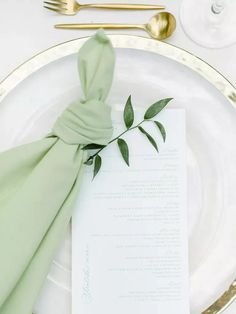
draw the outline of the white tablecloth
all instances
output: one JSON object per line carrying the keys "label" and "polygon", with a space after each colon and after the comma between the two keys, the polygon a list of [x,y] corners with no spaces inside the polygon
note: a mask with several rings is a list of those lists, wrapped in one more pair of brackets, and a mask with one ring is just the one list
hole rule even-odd
{"label": "white tablecloth", "polygon": [[[43,8],[42,1],[32,0],[11,0],[5,1],[1,0],[0,19],[0,81],[12,70],[17,66],[38,52],[58,43],[75,38],[92,34],[88,31],[77,31],[57,30],[52,27],[55,23],[91,22],[104,22],[145,23],[152,16],[153,12],[135,12],[92,10],[83,10],[78,15],[71,17],[58,15],[48,11]],[[207,49],[199,46],[192,42],[184,33],[179,21],[179,8],[181,4],[181,0],[170,1],[162,0],[148,0],[149,3],[156,3],[165,4],[168,11],[172,12],[177,18],[177,29],[174,35],[168,41],[193,53],[202,58],[216,68],[236,86],[236,64],[235,60],[236,50],[236,45],[231,46],[223,49]],[[224,312],[227,314],[232,314],[236,312],[236,301]],[[146,32],[138,31],[132,31],[132,34],[137,34],[146,36]],[[119,2],[114,0],[105,0],[101,2]],[[133,2],[147,3],[147,1],[138,0]],[[98,2],[98,0],[91,0],[90,3]],[[128,33],[125,31],[119,31],[119,33]],[[125,3],[129,0],[123,0]],[[84,3],[84,0],[80,2]]]}

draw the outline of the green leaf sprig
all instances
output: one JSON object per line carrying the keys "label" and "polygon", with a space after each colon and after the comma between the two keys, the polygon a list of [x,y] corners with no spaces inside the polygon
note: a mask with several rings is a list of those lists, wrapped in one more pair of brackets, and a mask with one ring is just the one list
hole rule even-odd
{"label": "green leaf sprig", "polygon": [[166,141],[166,132],[164,126],[158,121],[151,120],[162,111],[173,98],[168,98],[162,99],[156,102],[149,107],[145,112],[143,120],[137,124],[138,125],[133,126],[134,122],[134,112],[132,103],[131,96],[129,96],[125,105],[123,114],[123,118],[126,128],[127,129],[113,139],[106,145],[100,145],[92,143],[87,145],[82,148],[84,150],[97,150],[95,153],[88,157],[88,159],[83,163],[89,166],[94,165],[93,174],[93,179],[97,175],[102,165],[102,159],[100,155],[100,152],[112,143],[117,142],[118,147],[122,157],[125,163],[129,166],[129,148],[127,142],[121,137],[131,130],[137,129],[143,134],[158,153],[158,148],[157,144],[155,140],[141,125],[145,122],[150,122],[154,123],[157,127],[161,135],[164,142]]}

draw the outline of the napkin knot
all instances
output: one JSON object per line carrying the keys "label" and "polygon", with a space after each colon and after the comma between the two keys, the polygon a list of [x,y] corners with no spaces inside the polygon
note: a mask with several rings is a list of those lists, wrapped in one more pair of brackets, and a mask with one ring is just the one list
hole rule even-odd
{"label": "napkin knot", "polygon": [[53,133],[63,140],[65,142],[69,144],[87,144],[94,143],[102,145],[106,145],[111,138],[113,129],[112,127],[111,114],[111,109],[105,102],[106,98],[111,86],[113,75],[115,58],[114,54],[114,50],[108,38],[101,29],[80,49],[78,61],[80,79],[85,101],[77,101],[71,104],[62,114],[57,120],[53,128]]}
{"label": "napkin knot", "polygon": [[102,145],[106,145],[110,140],[112,136],[113,131],[111,117],[111,108],[102,101],[96,100],[92,100],[77,102],[72,103],[59,117],[56,122],[53,128],[53,133],[61,139],[68,144],[74,144],[78,145],[81,144],[85,145],[87,144],[94,143]]}

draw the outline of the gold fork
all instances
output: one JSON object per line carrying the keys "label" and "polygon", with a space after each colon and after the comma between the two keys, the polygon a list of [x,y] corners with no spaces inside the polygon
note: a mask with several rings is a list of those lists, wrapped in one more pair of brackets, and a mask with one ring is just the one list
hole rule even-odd
{"label": "gold fork", "polygon": [[61,14],[70,15],[74,15],[80,10],[86,8],[110,9],[131,10],[160,10],[165,9],[165,6],[161,5],[157,5],[137,4],[123,4],[119,3],[115,4],[111,3],[103,4],[81,4],[77,2],[74,0],[52,0],[50,1],[44,1],[44,7],[48,9]]}

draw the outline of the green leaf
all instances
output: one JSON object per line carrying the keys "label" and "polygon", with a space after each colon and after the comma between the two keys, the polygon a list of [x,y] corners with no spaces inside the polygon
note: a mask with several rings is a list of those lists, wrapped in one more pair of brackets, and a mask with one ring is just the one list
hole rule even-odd
{"label": "green leaf", "polygon": [[129,151],[127,143],[122,139],[118,139],[117,141],[119,149],[124,160],[129,167]]}
{"label": "green leaf", "polygon": [[95,178],[98,173],[100,169],[102,164],[102,160],[100,156],[98,154],[95,158],[94,169],[93,175],[93,179]]}
{"label": "green leaf", "polygon": [[91,166],[93,163],[93,158],[89,157],[91,158],[89,158],[83,163],[86,165]]}
{"label": "green leaf", "polygon": [[128,130],[133,124],[134,120],[134,111],[132,106],[131,97],[130,95],[126,103],[124,110],[123,116],[125,124]]}
{"label": "green leaf", "polygon": [[152,136],[148,133],[140,126],[138,128],[141,132],[142,133],[146,136],[149,141],[156,150],[158,153],[158,148],[156,143]]}
{"label": "green leaf", "polygon": [[100,149],[104,147],[105,147],[105,145],[101,145],[92,143],[90,144],[89,144],[83,147],[82,150],[87,150]]}
{"label": "green leaf", "polygon": [[154,122],[158,128],[162,136],[164,143],[166,139],[166,132],[164,126],[158,121],[154,121]]}
{"label": "green leaf", "polygon": [[168,98],[160,100],[149,107],[145,113],[144,118],[145,119],[150,119],[157,115],[173,98]]}

